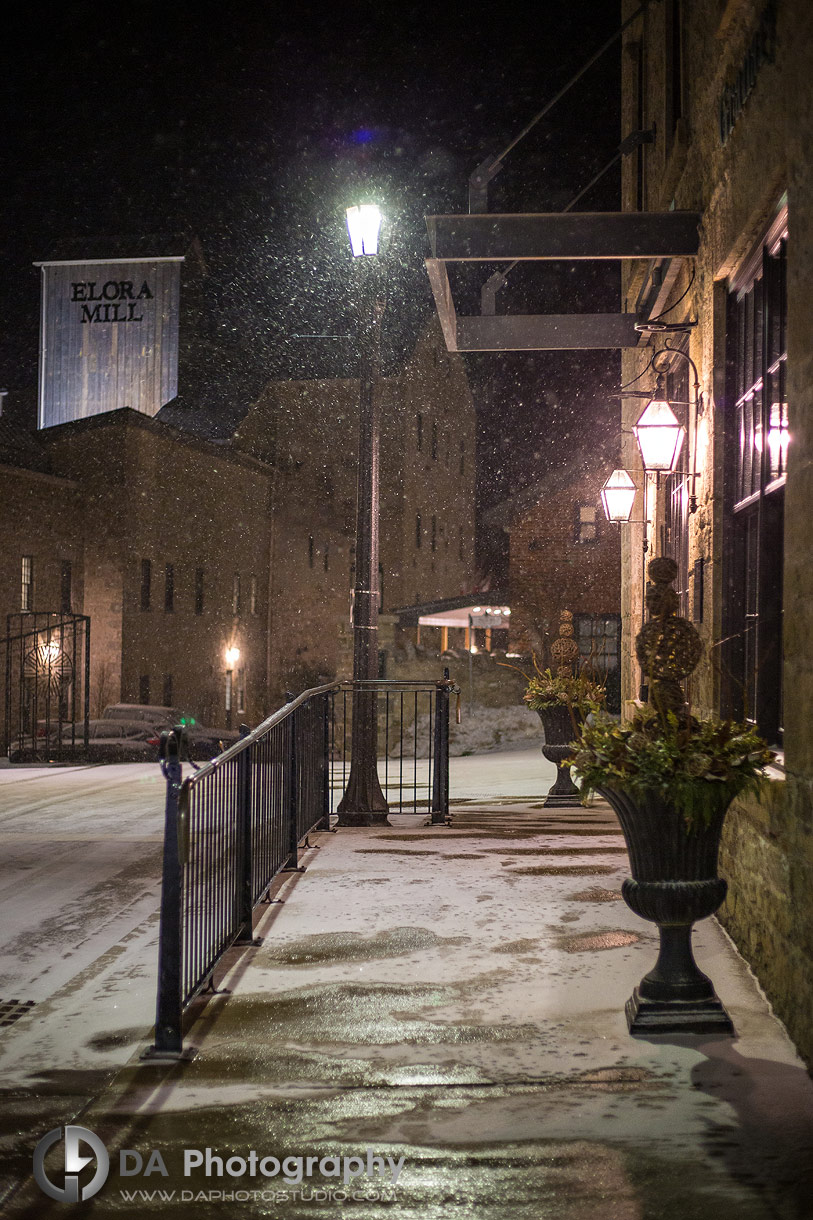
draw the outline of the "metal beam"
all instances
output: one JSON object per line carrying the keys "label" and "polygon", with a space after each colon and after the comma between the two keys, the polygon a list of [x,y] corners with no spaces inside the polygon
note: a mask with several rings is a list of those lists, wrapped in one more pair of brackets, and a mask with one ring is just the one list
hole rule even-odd
{"label": "metal beam", "polygon": [[456,328],[457,321],[453,298],[445,263],[435,259],[426,259],[425,262],[435,301],[438,316],[448,351],[458,351],[457,343]]}
{"label": "metal beam", "polygon": [[698,212],[673,211],[652,213],[635,212],[490,214],[470,215],[434,215],[426,218],[433,259],[445,261],[561,260],[693,257],[698,253],[700,216]]}
{"label": "metal beam", "polygon": [[476,316],[457,316],[456,321],[456,351],[556,350],[575,349],[611,349],[637,346],[641,336],[633,329],[638,318],[636,314],[567,314],[563,315],[524,315],[480,317]]}

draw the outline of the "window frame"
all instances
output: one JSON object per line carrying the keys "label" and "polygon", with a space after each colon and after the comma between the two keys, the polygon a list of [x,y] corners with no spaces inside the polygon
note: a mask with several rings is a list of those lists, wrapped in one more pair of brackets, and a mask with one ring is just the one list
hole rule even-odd
{"label": "window frame", "polygon": [[785,414],[787,409],[787,208],[782,207],[767,234],[729,283],[726,305],[726,401],[724,481],[722,701],[723,713],[752,722],[772,745],[783,746],[783,593],[785,460],[781,453],[779,467],[774,471],[771,444],[760,443],[759,437],[770,437],[771,413],[775,391]]}

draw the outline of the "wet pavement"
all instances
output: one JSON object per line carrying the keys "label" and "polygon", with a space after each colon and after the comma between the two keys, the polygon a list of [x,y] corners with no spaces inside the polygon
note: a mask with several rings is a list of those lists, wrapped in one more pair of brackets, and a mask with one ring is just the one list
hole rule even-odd
{"label": "wet pavement", "polygon": [[[627,867],[618,825],[607,806],[545,811],[537,794],[547,787],[537,751],[485,759],[455,808],[452,828],[422,826],[417,818],[392,815],[393,827],[312,835],[306,873],[282,880],[278,904],[258,908],[256,930],[263,943],[230,958],[217,980],[219,991],[198,1008],[185,1040],[197,1052],[189,1063],[144,1066],[137,1056],[150,1039],[144,1026],[111,1027],[111,1038],[131,1062],[111,1073],[104,1031],[90,1027],[72,1071],[57,1074],[46,1053],[16,1078],[19,1093],[53,1100],[51,1127],[72,1119],[100,1135],[110,1152],[110,1175],[99,1193],[67,1214],[187,1217],[225,1215],[306,1218],[453,1217],[534,1220],[802,1220],[813,1215],[813,1084],[743,961],[714,919],[695,929],[695,952],[733,1018],[737,1037],[629,1037],[623,1003],[656,956],[656,930],[633,915],[619,897]],[[30,1181],[5,1204],[8,1216],[41,1217],[68,1213]],[[64,1180],[64,1167],[47,1162],[54,1181]]]}

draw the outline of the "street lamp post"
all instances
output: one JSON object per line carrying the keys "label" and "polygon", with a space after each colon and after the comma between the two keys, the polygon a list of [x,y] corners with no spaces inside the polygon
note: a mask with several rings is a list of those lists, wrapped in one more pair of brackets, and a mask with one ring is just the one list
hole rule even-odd
{"label": "street lamp post", "polygon": [[362,281],[359,388],[359,435],[355,573],[353,600],[353,692],[350,772],[347,787],[337,811],[339,826],[388,825],[388,806],[380,785],[377,769],[377,693],[372,683],[378,678],[379,458],[380,425],[377,385],[381,323],[385,306],[383,279],[377,258],[381,214],[372,204],[347,209],[347,225],[353,253]]}

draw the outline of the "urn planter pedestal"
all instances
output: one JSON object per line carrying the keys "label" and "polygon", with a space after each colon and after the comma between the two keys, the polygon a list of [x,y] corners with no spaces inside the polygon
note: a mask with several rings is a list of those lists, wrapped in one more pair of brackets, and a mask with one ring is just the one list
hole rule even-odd
{"label": "urn planter pedestal", "polygon": [[574,726],[570,708],[565,704],[560,704],[537,710],[543,725],[545,740],[542,751],[544,757],[556,765],[557,771],[555,782],[549,790],[544,802],[545,807],[574,807],[580,805],[580,792],[571,779],[569,766],[562,766],[563,760],[572,753],[571,743],[578,735],[582,720],[580,714],[574,709],[573,714],[576,718],[576,728]]}
{"label": "urn planter pedestal", "polygon": [[630,1034],[703,1033],[734,1034],[732,1021],[717,995],[710,979],[697,968],[691,945],[692,924],[711,915],[720,907],[727,893],[727,882],[717,875],[717,860],[725,809],[714,816],[710,825],[689,832],[682,812],[653,795],[644,801],[615,790],[599,788],[598,793],[611,805],[619,819],[629,853],[632,876],[624,881],[621,894],[629,907],[642,918],[658,924],[661,949],[655,966],[640,982],[625,1006]]}

